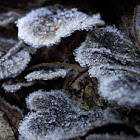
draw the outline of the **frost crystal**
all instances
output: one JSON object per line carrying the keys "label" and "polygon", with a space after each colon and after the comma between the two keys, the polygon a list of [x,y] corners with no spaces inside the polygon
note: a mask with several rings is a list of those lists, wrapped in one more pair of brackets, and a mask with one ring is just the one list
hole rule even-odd
{"label": "frost crystal", "polygon": [[55,78],[62,77],[63,79],[66,75],[68,71],[69,70],[61,69],[56,69],[53,71],[54,70],[44,71],[46,70],[36,71],[32,72],[25,77],[26,80],[27,78],[27,81],[40,80],[51,80]]}
{"label": "frost crystal", "polygon": [[34,10],[27,14],[26,16],[22,18],[17,21],[18,33],[18,37],[23,40],[28,44],[36,48],[38,48],[42,46],[46,46],[48,47],[59,42],[60,42],[61,38],[64,37],[70,36],[71,34],[72,33],[77,30],[87,30],[92,29],[93,26],[99,25],[103,25],[104,23],[104,21],[100,19],[100,14],[89,16],[87,14],[77,11],[77,9],[75,8],[69,10],[67,9],[61,8],[61,9],[56,6],[52,7],[51,5],[50,7],[44,8],[40,8],[36,10]]}
{"label": "frost crystal", "polygon": [[30,55],[27,51],[21,50],[21,51],[12,56],[10,56],[12,57],[6,60],[0,64],[0,79],[2,79],[10,77],[14,77],[21,73],[26,67],[30,60]]}
{"label": "frost crystal", "polygon": [[66,93],[60,90],[51,91],[49,92],[45,92],[40,90],[28,95],[30,96],[26,99],[28,107],[29,109],[35,111],[28,114],[21,123],[19,127],[20,139],[25,140],[39,139],[40,140],[50,139],[54,140],[67,139],[85,135],[88,131],[94,127],[96,127],[112,122],[116,121],[114,117],[115,116],[111,114],[110,109],[107,109],[103,110],[99,108],[89,112],[83,111],[74,106],[71,101],[66,95]]}
{"label": "frost crystal", "polygon": [[120,136],[121,135],[109,135],[108,133],[106,134],[93,134],[92,136],[92,134],[86,137],[86,140],[119,140],[117,139],[122,140],[139,140],[140,138],[140,137],[136,137],[129,135],[131,136],[126,136],[125,134]]}
{"label": "frost crystal", "polygon": [[140,69],[139,65],[140,63],[139,52],[133,48],[133,43],[132,45],[131,40],[127,39],[124,34],[117,30],[115,27],[107,26],[108,27],[97,29],[95,29],[95,31],[88,35],[85,42],[82,43],[80,47],[76,49],[74,53],[76,57],[75,56],[76,61],[78,61],[80,65],[84,67],[88,66],[89,68],[89,73],[90,77],[97,77],[99,81],[99,92],[101,96],[110,101],[114,101],[118,103],[120,105],[127,105],[133,107],[140,104],[139,99],[140,101]]}
{"label": "frost crystal", "polygon": [[116,28],[111,26],[107,26],[106,28],[95,29],[95,31],[88,35],[86,41],[82,43],[82,45],[78,48],[76,49],[74,54],[75,54],[76,58],[75,56],[76,61],[78,61],[80,65],[85,67],[86,66],[90,67],[91,66],[96,65],[96,66],[101,64],[102,63],[108,63],[123,64],[123,65],[127,63],[127,61],[135,62],[139,62],[139,54],[136,53],[132,46],[131,40],[127,39],[126,38],[124,34],[120,33]]}
{"label": "frost crystal", "polygon": [[[15,114],[18,115],[19,113],[21,119],[24,117],[24,115],[22,111],[19,107],[10,104],[10,103],[7,102],[0,96],[0,105],[1,105],[1,110],[4,111],[7,109],[7,111],[9,111],[9,112],[11,111],[11,112],[14,112],[14,115],[12,117],[15,117]],[[4,107],[4,109],[2,109],[2,107]],[[9,111],[9,110],[11,110]],[[11,114],[12,115],[12,113]],[[18,112],[18,113],[17,113]],[[17,117],[17,116],[16,117]]]}
{"label": "frost crystal", "polygon": [[118,101],[116,102],[120,105],[127,105],[132,106],[132,107],[136,105],[140,105],[140,77],[126,72],[124,72],[121,74],[113,75],[109,76],[105,76],[101,78],[100,77],[99,91],[102,97],[106,98],[110,101]]}
{"label": "frost crystal", "polygon": [[22,83],[15,84],[9,85],[7,83],[3,83],[2,86],[4,89],[4,90],[8,92],[13,92],[11,93],[15,92],[21,88],[22,84]]}
{"label": "frost crystal", "polygon": [[16,83],[13,79],[11,80],[10,80],[6,82],[3,83],[2,86],[6,92],[11,92],[11,93],[15,92],[23,87],[27,87],[32,85],[35,83],[31,82],[27,83],[28,82],[21,82],[17,81]]}

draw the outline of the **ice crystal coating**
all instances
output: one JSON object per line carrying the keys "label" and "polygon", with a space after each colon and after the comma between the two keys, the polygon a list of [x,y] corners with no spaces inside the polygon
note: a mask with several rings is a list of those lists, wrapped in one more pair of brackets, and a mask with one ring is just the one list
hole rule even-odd
{"label": "ice crystal coating", "polygon": [[106,98],[110,101],[118,101],[116,102],[120,105],[127,105],[127,104],[133,107],[133,106],[138,105],[140,104],[140,77],[132,74],[131,73],[123,72],[124,73],[110,76],[105,76],[100,79],[99,90],[100,93],[102,97]]}
{"label": "ice crystal coating", "polygon": [[[92,77],[97,77],[99,81],[99,91],[101,96],[110,101],[114,101],[118,103],[120,105],[127,105],[132,107],[140,104],[139,99],[140,101],[140,69],[139,65],[140,63],[139,52],[133,48],[133,45],[129,39],[122,33],[114,27],[110,26],[108,26],[104,28],[97,29],[87,36],[86,41],[82,43],[80,47],[76,49],[74,53],[76,57],[75,56],[76,61],[78,61],[80,65],[84,67],[88,66],[89,68],[89,75]],[[117,87],[119,88],[114,88]]]}
{"label": "ice crystal coating", "polygon": [[122,136],[118,135],[113,135],[105,134],[99,135],[101,134],[92,134],[94,135],[90,135],[86,137],[86,140],[119,140],[117,139],[122,140],[139,140],[140,138],[140,137],[136,137],[123,135]]}
{"label": "ice crystal coating", "polygon": [[[132,46],[131,40],[127,39],[126,39],[125,35],[121,33],[121,32],[114,27],[110,26],[105,27],[107,28],[103,28],[95,29],[95,31],[88,35],[86,41],[82,43],[80,47],[75,50],[75,60],[79,62],[80,65],[84,67],[87,66],[89,67],[95,65],[99,65],[102,63],[107,63],[123,64],[123,65],[127,63],[127,61],[135,62],[139,62],[139,54],[136,53]],[[88,48],[87,46],[88,44]]]}
{"label": "ice crystal coating", "polygon": [[89,72],[90,77],[92,77],[103,78],[101,77],[106,75],[110,76],[108,75],[120,74],[124,74],[124,70],[125,71],[136,74],[137,75],[139,75],[139,68],[137,67],[128,66],[116,65],[114,62],[114,66],[112,62],[112,64],[106,64],[102,63],[104,64],[101,63],[101,64],[97,66],[93,66],[89,69],[88,73]]}
{"label": "ice crystal coating", "polygon": [[[17,114],[15,115],[19,114],[21,120],[24,116],[22,111],[19,107],[12,105],[6,101],[0,96],[0,107],[2,108],[0,108],[3,112],[4,111],[7,109],[7,111],[10,110],[9,112],[12,111],[10,112],[14,112],[14,113],[13,117],[16,117],[14,115]],[[12,114],[13,113],[9,114],[12,115]]]}
{"label": "ice crystal coating", "polygon": [[28,114],[21,123],[19,127],[20,139],[24,140],[41,139],[39,140],[50,139],[54,139],[58,140],[63,139],[67,139],[85,135],[88,131],[94,127],[97,127],[109,123],[107,122],[112,122],[116,121],[113,114],[109,113],[111,111],[108,108],[104,110],[97,108],[93,111],[88,111],[90,112],[83,111],[74,106],[71,101],[66,95],[66,93],[60,90],[51,91],[49,92],[45,92],[40,90],[35,92],[34,92],[26,99],[28,107],[29,109],[35,111]]}
{"label": "ice crystal coating", "polygon": [[75,8],[68,10],[69,9],[60,8],[56,6],[52,7],[51,5],[50,7],[42,8],[37,9],[32,11],[22,18],[17,21],[18,33],[18,37],[23,40],[28,44],[36,48],[38,48],[42,46],[46,46],[48,47],[60,42],[61,38],[64,37],[70,36],[71,34],[72,33],[77,30],[87,30],[92,29],[93,26],[99,25],[103,25],[104,23],[104,21],[100,19],[100,14],[97,14],[90,16],[82,12],[77,11],[77,9]]}
{"label": "ice crystal coating", "polygon": [[18,90],[22,87],[22,83],[15,84],[9,85],[7,83],[3,83],[2,86],[4,89],[4,90],[8,92],[12,92],[12,93],[17,91]]}
{"label": "ice crystal coating", "polygon": [[21,82],[17,81],[15,82],[14,80],[10,80],[8,81],[3,83],[2,86],[6,92],[11,92],[12,93],[17,91],[23,87],[27,87],[32,85],[35,83],[31,82]]}
{"label": "ice crystal coating", "polygon": [[55,69],[54,71],[52,70],[47,71],[43,70],[37,71],[32,72],[25,77],[26,80],[27,78],[27,81],[40,80],[51,80],[55,78],[62,77],[63,79],[66,75],[68,71],[69,70],[61,69]]}
{"label": "ice crystal coating", "polygon": [[2,79],[10,77],[14,77],[21,73],[26,67],[29,62],[31,58],[29,52],[22,50],[21,51],[12,56],[11,57],[0,64],[0,79]]}

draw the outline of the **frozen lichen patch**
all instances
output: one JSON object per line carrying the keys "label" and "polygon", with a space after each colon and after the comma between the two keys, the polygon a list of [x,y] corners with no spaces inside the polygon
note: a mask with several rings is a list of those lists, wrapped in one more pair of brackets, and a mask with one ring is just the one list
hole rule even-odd
{"label": "frozen lichen patch", "polygon": [[[117,29],[116,28],[111,26],[109,26],[102,28],[98,28],[88,35],[85,41],[85,42],[82,43],[80,47],[76,49],[74,53],[75,57],[75,60],[78,61],[81,66],[85,67],[89,67],[89,76],[92,77],[97,77],[99,81],[99,92],[100,94],[103,98],[113,102],[117,102],[120,105],[127,105],[133,107],[137,105],[140,105],[139,99],[140,95],[140,69],[139,65],[140,63],[139,52],[134,48],[132,43],[130,39],[126,37],[124,33],[122,33]],[[117,87],[119,88],[114,88]]]}
{"label": "frozen lichen patch", "polygon": [[114,116],[108,108],[104,110],[100,108],[97,109],[97,108],[93,111],[83,111],[74,106],[72,102],[68,97],[66,93],[60,90],[53,90],[49,92],[45,92],[45,91],[40,90],[30,94],[28,98],[26,99],[27,105],[29,109],[35,111],[29,113],[20,124],[19,128],[20,138],[18,138],[23,140],[27,139],[30,140],[34,139],[38,139],[42,140],[47,139],[57,139],[55,140],[66,139],[74,138],[76,137],[85,135],[90,129],[106,124],[110,122],[115,122],[116,120]]}
{"label": "frozen lichen patch", "polygon": [[1,63],[0,66],[0,79],[2,79],[10,77],[14,77],[21,73],[26,67],[29,62],[31,58],[29,52],[22,50],[18,52],[17,53]]}
{"label": "frozen lichen patch", "polygon": [[33,10],[24,17],[20,19],[17,21],[18,33],[18,37],[23,40],[28,44],[36,48],[38,48],[42,46],[46,46],[48,47],[60,42],[61,38],[69,36],[75,31],[78,30],[87,30],[92,29],[93,26],[99,25],[103,25],[104,23],[104,21],[100,19],[100,14],[97,14],[90,16],[84,13],[79,11],[75,8],[70,9],[60,8],[56,6],[49,6],[51,7],[42,8],[36,9],[38,10]]}
{"label": "frozen lichen patch", "polygon": [[68,70],[62,69],[54,69],[56,70],[52,70],[46,71],[45,70],[35,71],[30,73],[24,78],[28,80],[26,81],[40,80],[50,80],[55,79],[60,77],[64,78],[68,72]]}

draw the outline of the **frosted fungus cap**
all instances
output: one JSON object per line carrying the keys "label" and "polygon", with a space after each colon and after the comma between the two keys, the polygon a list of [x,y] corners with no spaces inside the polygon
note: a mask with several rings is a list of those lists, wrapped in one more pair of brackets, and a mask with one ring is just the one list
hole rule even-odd
{"label": "frosted fungus cap", "polygon": [[31,58],[30,54],[29,53],[29,52],[22,50],[21,51],[17,53],[13,56],[11,56],[11,57],[0,64],[0,79],[8,78],[11,77],[15,77],[19,74],[25,69]]}
{"label": "frosted fungus cap", "polygon": [[[30,52],[30,50],[25,48],[27,47],[19,41],[18,43],[17,41],[10,39],[0,38],[0,79],[11,78],[11,77],[15,77],[21,73],[27,66],[31,59]],[[21,47],[21,48],[19,51],[18,48],[19,48]]]}
{"label": "frosted fungus cap", "polygon": [[46,46],[48,47],[60,42],[61,38],[64,37],[70,36],[71,34],[72,33],[77,30],[87,30],[92,29],[93,26],[100,25],[104,25],[104,21],[100,19],[100,14],[97,14],[90,16],[82,12],[77,11],[77,9],[75,8],[70,9],[70,10],[58,7],[59,6],[49,6],[51,7],[42,8],[36,9],[38,10],[33,10],[25,16],[17,21],[18,33],[19,40],[20,39],[24,41],[24,42],[33,47],[38,48],[42,46]]}
{"label": "frosted fungus cap", "polygon": [[48,92],[46,91],[39,90],[30,94],[26,99],[27,106],[30,110],[30,113],[27,114],[24,119],[20,124],[19,127],[19,131],[20,135],[19,139],[24,140],[30,140],[34,139],[45,140],[47,139],[52,140],[69,139],[74,138],[79,136],[83,136],[90,130],[112,122],[120,122],[120,120],[116,119],[116,115],[112,112],[110,108],[103,109],[96,107],[96,109],[91,111],[85,111],[81,110],[74,105],[69,97],[68,97],[66,92],[59,90],[52,90]]}
{"label": "frosted fungus cap", "polygon": [[56,70],[51,71],[53,70],[45,71],[44,70],[36,71],[32,72],[28,74],[25,78],[27,81],[40,80],[49,80],[54,79],[60,77],[64,78],[68,72],[68,70],[62,69],[54,69]]}
{"label": "frosted fungus cap", "polygon": [[140,105],[140,70],[139,66],[140,62],[139,53],[134,48],[132,43],[130,39],[127,39],[127,38],[124,33],[122,33],[116,28],[111,26],[107,26],[102,28],[98,28],[87,36],[86,40],[82,43],[80,47],[79,47],[74,51],[75,59],[82,67],[84,67],[88,66],[89,68],[88,72],[90,77],[94,77],[98,78],[99,83],[98,88],[100,96],[112,103],[116,103],[121,106],[124,106],[135,107]]}

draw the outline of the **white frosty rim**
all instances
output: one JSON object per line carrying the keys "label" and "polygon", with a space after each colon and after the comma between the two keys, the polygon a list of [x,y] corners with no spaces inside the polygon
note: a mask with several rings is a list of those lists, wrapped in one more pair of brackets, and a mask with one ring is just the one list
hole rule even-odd
{"label": "white frosty rim", "polygon": [[[35,35],[30,29],[29,23],[30,23],[35,19],[33,18],[38,18],[38,13],[43,10],[44,10],[45,13],[45,9],[47,14],[48,10],[47,8],[42,8],[35,10],[31,12],[24,17],[18,20],[17,23],[18,31],[18,35],[19,39],[23,40],[24,42],[33,47],[38,48],[42,46],[46,46],[49,47],[56,43],[60,42],[61,38],[64,37],[70,36],[71,34],[72,33],[77,30],[87,30],[92,29],[93,26],[100,25],[104,25],[104,21],[100,19],[100,14],[96,14],[92,16],[88,16],[87,14],[80,12],[76,10],[71,9],[71,10],[65,10],[67,11],[71,11],[73,10],[74,12],[72,13],[74,17],[71,18],[74,20],[69,20],[67,21],[64,16],[61,22],[62,22],[58,29],[58,30],[55,31],[55,35],[54,38],[48,38],[44,36]],[[63,22],[64,18],[66,20]],[[63,12],[62,10],[63,14],[65,11]],[[61,16],[60,19],[61,21]],[[53,18],[53,15],[52,16]]]}

